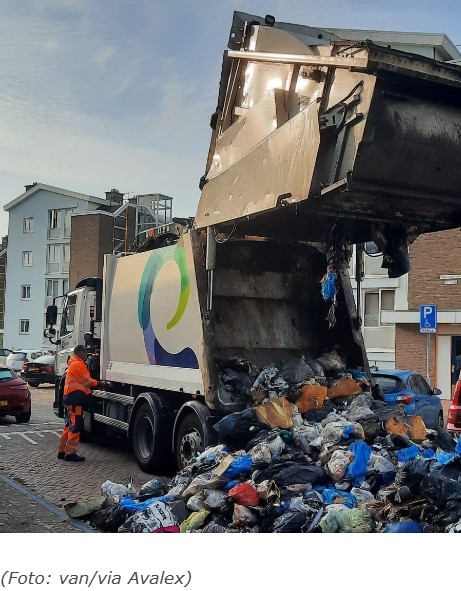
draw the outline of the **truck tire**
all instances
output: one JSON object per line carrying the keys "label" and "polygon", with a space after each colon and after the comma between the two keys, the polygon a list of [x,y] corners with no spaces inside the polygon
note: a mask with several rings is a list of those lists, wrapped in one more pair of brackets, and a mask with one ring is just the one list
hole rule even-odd
{"label": "truck tire", "polygon": [[154,412],[152,406],[146,401],[142,402],[136,412],[133,425],[132,438],[133,451],[137,461],[142,470],[148,472],[154,472],[164,469],[168,463],[168,455],[165,444],[166,438],[162,437],[161,427],[161,410],[159,402],[154,398],[152,398],[154,407],[157,412]]}
{"label": "truck tire", "polygon": [[205,447],[204,443],[205,439],[204,432],[205,428],[202,422],[196,413],[188,412],[182,419],[176,434],[175,443],[175,454],[177,467],[180,470],[190,463],[195,456],[204,451]]}

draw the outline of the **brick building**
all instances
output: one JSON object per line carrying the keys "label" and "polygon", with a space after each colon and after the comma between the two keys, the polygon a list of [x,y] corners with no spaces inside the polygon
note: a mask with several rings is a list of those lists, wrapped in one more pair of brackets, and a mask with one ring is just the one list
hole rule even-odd
{"label": "brick building", "polygon": [[381,311],[381,317],[384,321],[395,323],[395,345],[396,367],[414,369],[426,377],[427,357],[427,337],[419,332],[420,305],[433,304],[438,306],[437,323],[437,333],[430,338],[430,377],[431,385],[442,390],[444,398],[451,398],[452,389],[461,368],[461,234],[459,229],[446,231],[422,235],[410,246],[411,270],[408,277],[408,304],[405,308],[392,311]]}

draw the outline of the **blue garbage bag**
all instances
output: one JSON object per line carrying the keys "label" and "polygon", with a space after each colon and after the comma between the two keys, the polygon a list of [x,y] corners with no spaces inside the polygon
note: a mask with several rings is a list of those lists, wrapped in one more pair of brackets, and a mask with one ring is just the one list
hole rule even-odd
{"label": "blue garbage bag", "polygon": [[353,486],[359,486],[364,481],[367,470],[367,466],[371,455],[371,447],[362,440],[356,440],[347,448],[354,456],[354,458],[347,468],[346,477],[352,480]]}
{"label": "blue garbage bag", "polygon": [[351,436],[353,430],[353,426],[351,425],[346,425],[343,429],[343,437],[347,439],[348,438]]}
{"label": "blue garbage bag", "polygon": [[122,498],[118,505],[128,512],[135,510],[136,511],[142,511],[147,509],[150,504],[160,501],[165,503],[169,502],[170,498],[166,496],[161,497],[156,497],[150,498],[142,502],[137,501],[128,497]]}
{"label": "blue garbage bag", "polygon": [[457,443],[456,447],[455,448],[456,453],[459,455],[461,455],[461,438],[460,438]]}
{"label": "blue garbage bag", "polygon": [[396,454],[397,458],[399,462],[405,463],[410,460],[415,458],[416,456],[421,455],[421,451],[419,447],[415,444],[411,446],[398,451]]}
{"label": "blue garbage bag", "polygon": [[322,491],[322,496],[324,503],[328,505],[334,503],[335,499],[339,498],[344,499],[343,504],[349,508],[357,507],[358,503],[356,497],[350,493],[331,488],[327,488]]}
{"label": "blue garbage bag", "polygon": [[423,529],[421,523],[413,521],[403,521],[405,522],[392,523],[388,523],[385,529],[384,533],[422,533]]}
{"label": "blue garbage bag", "polygon": [[427,448],[422,455],[423,458],[430,459],[434,458],[436,454],[434,450],[431,448]]}
{"label": "blue garbage bag", "polygon": [[335,299],[337,289],[336,288],[335,281],[336,277],[335,273],[330,271],[325,276],[322,281],[322,285],[321,290],[324,301],[331,301]]}
{"label": "blue garbage bag", "polygon": [[221,488],[225,491],[227,492],[228,491],[235,486],[236,486],[242,482],[239,480],[231,480]]}
{"label": "blue garbage bag", "polygon": [[446,465],[451,462],[451,461],[457,457],[456,454],[447,452],[440,449],[438,449],[436,455],[436,459],[437,461],[435,465],[436,467],[440,465]]}
{"label": "blue garbage bag", "polygon": [[240,474],[245,474],[249,473],[253,465],[251,455],[246,455],[244,456],[240,456],[234,459],[233,461],[223,474],[223,477],[228,478],[233,478]]}

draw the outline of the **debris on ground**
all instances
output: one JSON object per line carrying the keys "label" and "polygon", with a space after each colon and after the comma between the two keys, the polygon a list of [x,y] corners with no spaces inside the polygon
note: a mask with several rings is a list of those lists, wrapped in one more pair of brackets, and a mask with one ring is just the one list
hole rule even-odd
{"label": "debris on ground", "polygon": [[91,514],[91,524],[101,531],[169,533],[359,532],[411,533],[426,532],[461,532],[461,444],[447,431],[439,427],[436,431],[427,430],[421,417],[407,416],[403,405],[389,406],[373,396],[366,375],[356,370],[348,370],[338,352],[332,351],[314,360],[306,359],[292,360],[280,367],[256,368],[242,359],[219,363],[221,383],[234,393],[248,397],[248,409],[221,418],[215,426],[218,445],[207,448],[169,482],[163,478],[154,478],[137,490],[107,481],[101,487],[107,501]]}

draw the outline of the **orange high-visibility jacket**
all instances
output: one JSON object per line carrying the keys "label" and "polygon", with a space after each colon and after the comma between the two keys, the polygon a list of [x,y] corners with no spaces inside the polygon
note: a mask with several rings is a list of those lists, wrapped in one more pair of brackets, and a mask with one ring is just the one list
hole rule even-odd
{"label": "orange high-visibility jacket", "polygon": [[64,396],[65,396],[77,390],[84,391],[86,395],[91,393],[90,387],[96,387],[98,382],[94,379],[91,378],[88,368],[83,360],[74,354],[68,361],[68,367],[64,387]]}

